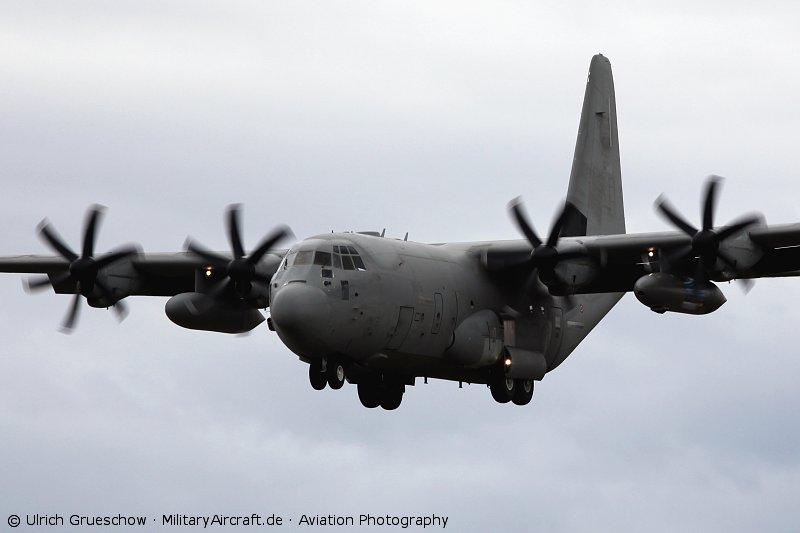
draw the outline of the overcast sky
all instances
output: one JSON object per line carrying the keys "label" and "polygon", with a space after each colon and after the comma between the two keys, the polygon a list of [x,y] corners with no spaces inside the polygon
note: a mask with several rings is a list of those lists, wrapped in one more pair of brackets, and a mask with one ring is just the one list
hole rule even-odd
{"label": "overcast sky", "polygon": [[[0,1],[0,254],[50,253],[34,233],[44,216],[77,248],[86,207],[95,201],[110,207],[97,244],[100,252],[133,240],[149,251],[179,251],[188,233],[210,247],[226,249],[222,217],[227,203],[244,202],[244,237],[251,247],[276,224],[288,223],[300,238],[333,230],[377,230],[423,242],[517,238],[505,209],[509,199],[523,194],[536,226],[545,229],[566,190],[589,60],[598,51],[610,58],[614,71],[628,231],[667,230],[651,206],[662,191],[692,220],[697,221],[703,179],[712,172],[726,177],[716,222],[759,209],[771,223],[800,222],[798,171],[800,9],[795,2],[657,2],[320,2]],[[278,514],[297,520],[301,514],[448,514],[453,531],[797,531],[800,491],[800,362],[797,345],[799,280],[761,280],[746,298],[734,285],[722,286],[729,302],[710,317],[655,315],[628,295],[560,368],[539,384],[532,405],[522,408],[496,404],[485,387],[438,382],[412,387],[395,413],[361,408],[354,386],[316,392],[307,383],[307,368],[264,327],[245,337],[187,331],[173,325],[163,313],[164,298],[130,298],[130,317],[119,326],[107,311],[86,309],[73,336],[57,332],[70,297],[23,293],[20,275],[1,275],[0,288],[0,524],[12,513]]]}

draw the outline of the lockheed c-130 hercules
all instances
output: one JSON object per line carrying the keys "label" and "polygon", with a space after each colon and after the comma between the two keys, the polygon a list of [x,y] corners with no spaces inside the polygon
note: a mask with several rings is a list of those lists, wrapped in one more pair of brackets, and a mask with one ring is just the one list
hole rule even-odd
{"label": "lockheed c-130 hercules", "polygon": [[95,256],[94,243],[102,209],[95,205],[88,210],[80,255],[67,245],[46,220],[39,225],[39,237],[59,255],[1,257],[0,271],[46,274],[25,280],[30,290],[52,287],[56,293],[75,294],[62,327],[69,332],[75,325],[82,297],[96,308],[111,307],[122,317],[125,313],[124,297],[136,295],[169,297],[165,312],[173,322],[185,328],[230,333],[248,332],[266,320],[260,310],[270,308],[266,324],[308,367],[313,389],[339,389],[347,382],[355,384],[363,406],[391,410],[399,406],[407,386],[424,377],[487,385],[497,403],[529,404],[536,383],[560,364],[629,290],[652,311],[704,314],[717,310],[726,300],[714,282],[738,280],[747,288],[755,277],[800,276],[800,224],[768,226],[760,215],[745,216],[725,226],[713,225],[719,178],[713,177],[706,183],[699,228],[688,221],[662,197],[656,204],[657,211],[680,231],[626,235],[618,143],[615,97],[610,62],[600,54],[591,60],[567,196],[546,237],[534,230],[519,199],[509,203],[510,214],[525,240],[432,244],[387,238],[377,233],[327,233],[305,239],[284,250],[275,246],[290,233],[287,227],[276,228],[249,254],[242,245],[238,206],[229,207],[226,220],[231,253],[211,252],[188,238],[185,252],[150,254],[133,245]]}

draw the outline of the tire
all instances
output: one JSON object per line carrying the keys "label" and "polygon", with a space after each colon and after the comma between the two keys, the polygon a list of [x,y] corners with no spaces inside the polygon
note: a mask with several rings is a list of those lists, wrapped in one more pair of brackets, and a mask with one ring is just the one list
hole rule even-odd
{"label": "tire", "polygon": [[490,389],[493,399],[499,403],[508,403],[514,396],[516,385],[515,380],[505,377],[504,373],[498,373],[494,378],[490,384]]}
{"label": "tire", "polygon": [[364,407],[369,408],[377,408],[381,402],[381,398],[380,389],[378,385],[375,381],[369,380],[368,381],[358,382],[357,388],[359,399]]}
{"label": "tire", "polygon": [[513,403],[520,406],[529,404],[534,394],[534,380],[527,380],[519,379],[515,380],[514,393],[512,399]]}
{"label": "tire", "polygon": [[327,379],[325,374],[321,370],[321,365],[317,363],[313,363],[309,365],[309,381],[313,389],[318,390],[322,390],[326,387],[327,383]]}
{"label": "tire", "polygon": [[328,386],[332,389],[335,390],[341,389],[345,382],[345,371],[344,366],[340,360],[332,358],[329,358],[327,363],[326,376]]}
{"label": "tire", "polygon": [[380,403],[381,407],[385,410],[395,410],[401,405],[404,392],[404,385],[391,383],[385,385],[382,389]]}

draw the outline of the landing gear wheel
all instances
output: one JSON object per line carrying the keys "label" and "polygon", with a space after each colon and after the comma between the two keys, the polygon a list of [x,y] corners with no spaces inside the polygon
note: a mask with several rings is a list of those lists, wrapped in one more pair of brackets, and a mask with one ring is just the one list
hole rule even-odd
{"label": "landing gear wheel", "polygon": [[340,360],[332,358],[329,358],[327,362],[326,375],[327,383],[331,389],[336,390],[341,389],[345,382],[345,371],[344,366]]}
{"label": "landing gear wheel", "polygon": [[498,373],[490,384],[490,390],[493,398],[499,403],[508,403],[514,396],[516,385],[515,380],[511,378],[507,378],[503,373]]}
{"label": "landing gear wheel", "polygon": [[360,382],[357,384],[357,388],[359,399],[364,407],[371,408],[377,408],[381,402],[381,397],[379,383],[370,380],[368,381]]}
{"label": "landing gear wheel", "polygon": [[519,379],[515,380],[514,391],[512,399],[513,403],[520,406],[530,404],[534,391],[534,380],[529,380]]}
{"label": "landing gear wheel", "polygon": [[322,372],[321,368],[321,364],[317,363],[313,363],[309,365],[309,380],[312,387],[316,390],[322,390],[326,387],[327,381],[325,373]]}
{"label": "landing gear wheel", "polygon": [[400,406],[404,393],[404,384],[386,383],[381,392],[380,406],[385,410],[395,410]]}

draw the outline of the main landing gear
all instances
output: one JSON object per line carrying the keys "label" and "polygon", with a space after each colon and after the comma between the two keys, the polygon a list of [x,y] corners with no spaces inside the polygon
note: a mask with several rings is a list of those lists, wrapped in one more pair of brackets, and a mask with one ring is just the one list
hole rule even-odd
{"label": "main landing gear", "polygon": [[379,406],[386,410],[392,410],[396,409],[400,406],[405,390],[405,385],[402,381],[382,375],[373,375],[375,376],[362,377],[357,385],[358,389],[358,395],[362,405],[368,408],[375,408]]}
{"label": "main landing gear", "polygon": [[507,378],[502,368],[498,368],[493,374],[489,382],[489,387],[493,398],[499,403],[507,403],[512,402],[517,405],[527,405],[532,400],[534,389],[534,381],[532,380]]}

